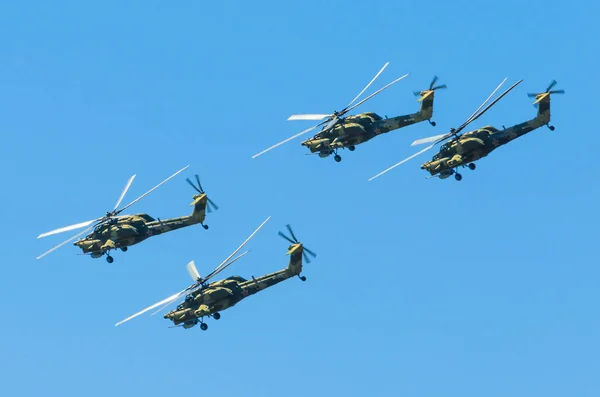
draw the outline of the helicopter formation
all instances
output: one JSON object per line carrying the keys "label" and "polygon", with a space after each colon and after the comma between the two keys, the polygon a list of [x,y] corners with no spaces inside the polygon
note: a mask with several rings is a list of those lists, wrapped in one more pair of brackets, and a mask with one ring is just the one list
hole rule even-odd
{"label": "helicopter formation", "polygon": [[[244,299],[293,277],[306,281],[302,273],[304,263],[310,263],[310,258],[317,255],[298,241],[289,223],[287,227],[288,235],[278,232],[288,243],[289,264],[281,270],[251,279],[235,276],[213,281],[214,278],[250,251],[239,253],[270,219],[270,215],[253,233],[207,276],[201,277],[193,260],[185,266],[194,283],[184,289],[118,322],[115,327],[152,310],[154,315],[183,298],[174,309],[162,316],[173,323],[172,327],[192,328],[199,324],[200,330],[207,330],[206,318],[219,320],[223,311],[236,305]],[[456,181],[463,180],[458,168],[476,169],[475,163],[499,148],[543,126],[547,126],[552,132],[555,128],[550,123],[550,95],[565,93],[562,89],[554,89],[557,83],[553,80],[543,93],[528,93],[538,110],[535,118],[501,129],[489,125],[463,132],[472,123],[478,119],[524,80],[519,80],[492,100],[496,93],[506,81],[506,77],[476,110],[460,125],[443,134],[415,140],[410,146],[429,144],[427,147],[371,177],[371,181],[440,144],[439,151],[419,167],[429,173],[428,178],[446,179],[453,175]],[[35,258],[40,259],[70,242],[92,258],[106,257],[107,263],[114,263],[110,251],[120,250],[125,253],[130,246],[136,245],[151,237],[198,224],[207,230],[206,215],[219,208],[206,194],[196,173],[194,181],[186,177],[186,181],[195,191],[190,205],[193,209],[190,215],[167,219],[154,218],[146,213],[122,215],[123,212],[188,168],[188,164],[125,206],[120,206],[136,175],[129,178],[113,209],[99,218],[56,229],[39,235],[37,239],[79,229],[85,229]],[[335,162],[341,162],[340,149],[352,150],[380,135],[425,121],[435,128],[436,123],[432,121],[435,90],[447,88],[446,84],[436,85],[438,77],[434,76],[427,89],[414,92],[420,105],[418,112],[389,118],[371,112],[349,115],[351,111],[409,75],[399,77],[363,99],[361,97],[388,66],[388,61],[350,103],[341,110],[328,114],[298,114],[290,116],[288,120],[320,121],[319,123],[292,136],[252,156],[256,158],[283,144],[321,127],[314,136],[300,143],[322,159],[332,156]]]}

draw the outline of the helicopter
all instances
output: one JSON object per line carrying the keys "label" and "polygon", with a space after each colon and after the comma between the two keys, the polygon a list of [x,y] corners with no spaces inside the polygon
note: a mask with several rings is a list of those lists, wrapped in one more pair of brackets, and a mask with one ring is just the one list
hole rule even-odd
{"label": "helicopter", "polygon": [[420,168],[429,172],[429,178],[436,177],[444,179],[453,175],[457,181],[462,180],[462,175],[456,171],[458,167],[466,167],[474,171],[477,167],[474,162],[488,155],[497,148],[542,126],[546,126],[552,131],[556,130],[554,126],[550,125],[550,95],[555,94],[563,94],[564,90],[552,90],[557,83],[554,79],[543,93],[528,93],[528,97],[535,97],[534,105],[538,108],[537,116],[532,119],[501,130],[489,125],[482,128],[465,133],[461,135],[461,131],[482,115],[509,92],[524,80],[519,80],[483,109],[482,109],[507,79],[505,78],[486,100],[465,122],[456,129],[452,128],[449,133],[421,139],[414,141],[410,146],[433,142],[431,145],[383,171],[369,179],[370,181],[384,174],[394,168],[434,147],[437,144],[449,140],[441,146],[439,152],[433,156],[432,160],[425,162]]}
{"label": "helicopter", "polygon": [[[108,212],[100,218],[53,230],[39,235],[38,239],[44,237],[88,226],[87,228],[36,258],[40,259],[62,246],[76,239],[74,245],[80,248],[84,254],[88,254],[93,258],[98,258],[106,255],[107,263],[113,263],[114,259],[110,254],[111,250],[119,249],[124,252],[128,251],[128,247],[140,243],[149,237],[200,223],[207,230],[209,225],[204,224],[206,212],[212,212],[213,207],[216,211],[219,207],[207,196],[202,187],[199,177],[195,175],[198,187],[187,177],[186,181],[199,193],[193,195],[193,202],[189,205],[194,207],[191,215],[163,220],[154,218],[147,214],[143,213],[132,215],[119,215],[125,210],[174,177],[189,167],[188,165],[166,179],[127,205],[118,210],[118,208],[135,178],[135,174],[128,180],[113,210]],[[93,229],[93,231],[84,237],[79,239],[78,238]]]}
{"label": "helicopter", "polygon": [[269,216],[249,237],[212,272],[204,278],[200,276],[193,260],[186,267],[188,272],[194,282],[190,286],[179,292],[115,324],[118,326],[142,314],[159,307],[152,315],[156,314],[178,299],[185,295],[185,299],[173,310],[166,314],[164,318],[172,321],[174,325],[169,328],[180,327],[188,329],[200,324],[200,329],[204,331],[208,329],[204,317],[220,320],[222,311],[232,307],[244,299],[276,284],[295,276],[299,277],[302,281],[306,281],[306,277],[300,275],[302,271],[302,259],[310,263],[309,255],[316,258],[316,254],[305,247],[297,240],[289,224],[287,226],[291,238],[281,232],[278,234],[291,243],[288,249],[289,263],[285,269],[259,277],[247,280],[239,276],[233,276],[218,281],[208,282],[215,276],[250,251],[246,251],[232,259],[245,245],[266,223],[271,217]]}
{"label": "helicopter", "polygon": [[428,89],[413,93],[419,97],[418,102],[421,102],[420,110],[412,114],[388,118],[383,118],[375,113],[369,112],[348,116],[344,116],[349,112],[392,85],[408,76],[409,74],[402,76],[355,104],[358,99],[372,84],[389,64],[388,61],[383,67],[359,94],[341,111],[335,111],[331,114],[302,114],[289,116],[288,120],[322,120],[320,123],[266,149],[251,158],[255,158],[285,143],[317,128],[323,126],[321,130],[311,138],[301,142],[301,145],[307,147],[312,154],[318,154],[320,158],[326,158],[333,154],[335,162],[340,162],[342,159],[337,150],[346,148],[350,151],[354,151],[357,145],[368,141],[381,134],[427,120],[433,126],[437,125],[431,120],[433,113],[433,107],[434,91],[448,86],[444,85],[433,86],[439,78],[435,76]]}

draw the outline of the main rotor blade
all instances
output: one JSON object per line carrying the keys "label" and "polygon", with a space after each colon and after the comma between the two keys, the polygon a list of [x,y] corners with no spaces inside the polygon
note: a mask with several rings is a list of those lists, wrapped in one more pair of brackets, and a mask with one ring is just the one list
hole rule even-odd
{"label": "main rotor blade", "polygon": [[96,219],[64,227],[47,232],[41,234],[36,238],[42,238],[47,236],[64,232],[77,229],[88,226],[94,222],[101,220],[103,218],[98,218]]}
{"label": "main rotor blade", "polygon": [[[153,316],[158,313],[160,312],[170,305],[173,301],[169,301],[163,305],[158,309],[152,313],[151,312],[151,316]],[[178,325],[180,326],[184,325],[182,324]],[[178,327],[176,326],[171,326],[174,327]],[[170,326],[169,328],[171,328]]]}
{"label": "main rotor blade", "polygon": [[272,216],[269,216],[239,247],[223,261],[220,265],[216,267],[214,271],[208,275],[204,280],[203,278],[203,282],[207,280],[213,276],[218,272],[220,271],[219,269],[225,265],[231,258],[239,252],[258,231],[264,226],[271,217]]}
{"label": "main rotor blade", "polygon": [[193,280],[195,282],[199,282],[197,281],[201,280],[200,274],[199,274],[195,265],[195,263],[192,259],[186,266],[186,269],[188,273]]}
{"label": "main rotor blade", "polygon": [[127,205],[116,212],[117,215],[134,204],[165,183],[189,167],[189,165],[187,165],[154,187],[133,201]]}
{"label": "main rotor blade", "polygon": [[250,252],[249,250],[248,250],[239,255],[221,267],[216,271],[215,271],[208,276],[202,281],[204,282],[208,281],[211,278],[215,276],[224,270],[239,259],[241,258]]}
{"label": "main rotor blade", "polygon": [[555,81],[554,79],[547,88],[546,92],[550,91],[557,83],[556,79]]}
{"label": "main rotor blade", "polygon": [[255,158],[273,149],[306,133],[317,128],[320,124],[307,129],[303,131],[272,146],[253,156],[251,158]]}
{"label": "main rotor blade", "polygon": [[507,94],[524,80],[521,79],[510,87],[505,91],[497,98],[488,105],[480,112],[474,117],[471,118],[468,122],[464,124],[455,131],[454,130],[454,134],[457,134],[469,124],[474,121],[478,119],[481,116]]}
{"label": "main rotor blade", "polygon": [[310,259],[305,251],[303,251],[302,254],[303,258],[307,264],[310,264],[311,263]]}
{"label": "main rotor blade", "polygon": [[468,124],[473,120],[471,119],[477,115],[477,114],[486,104],[493,96],[498,89],[502,86],[507,79],[506,77],[496,88],[487,98],[477,109],[463,124],[462,126],[457,129],[457,131],[462,130]]}
{"label": "main rotor blade", "polygon": [[408,76],[411,73],[408,73],[404,75],[388,84],[375,92],[357,103],[350,107],[343,110],[340,114],[344,114],[357,107],[389,87],[394,84]]}
{"label": "main rotor blade", "polygon": [[369,179],[368,181],[370,181],[384,174],[411,159],[423,153],[428,150],[429,150],[435,146],[435,144],[432,144],[426,148],[401,161],[397,163]]}
{"label": "main rotor blade", "polygon": [[411,146],[422,145],[420,144],[428,143],[436,141],[441,138],[449,134],[441,134],[439,135],[433,136],[416,140],[409,146]]}
{"label": "main rotor blade", "polygon": [[389,64],[389,62],[386,62],[386,63],[379,71],[375,76],[363,89],[346,107],[347,108],[351,106],[370,86],[379,76]]}
{"label": "main rotor blade", "polygon": [[36,260],[38,260],[57,249],[71,241],[75,240],[75,239],[84,234],[92,229],[92,227],[85,229],[72,237],[49,250],[44,253],[36,258]]}
{"label": "main rotor blade", "polygon": [[337,116],[332,119],[332,120],[328,122],[328,124],[323,127],[322,132],[326,131],[332,128],[339,120],[339,119]]}
{"label": "main rotor blade", "polygon": [[289,121],[294,120],[311,120],[318,121],[331,116],[332,115],[326,114],[297,114],[299,115],[294,115],[290,116],[287,120]]}
{"label": "main rotor blade", "polygon": [[115,326],[118,326],[144,313],[157,307],[162,305],[166,305],[174,301],[184,294],[188,289],[186,287],[186,289],[174,294],[169,297],[146,308],[123,320],[115,324]]}
{"label": "main rotor blade", "polygon": [[131,176],[121,194],[115,206],[114,207],[113,211],[116,211],[124,197],[131,185],[133,181],[136,176],[136,174],[132,175],[134,176]]}

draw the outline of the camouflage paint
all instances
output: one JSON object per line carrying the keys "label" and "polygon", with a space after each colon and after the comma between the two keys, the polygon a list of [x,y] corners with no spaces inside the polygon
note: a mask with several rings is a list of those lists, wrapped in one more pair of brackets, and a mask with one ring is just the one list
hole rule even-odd
{"label": "camouflage paint", "polygon": [[176,325],[183,324],[184,328],[191,328],[205,317],[210,316],[232,307],[242,300],[265,289],[273,286],[294,276],[299,276],[302,271],[302,258],[303,248],[302,244],[294,244],[289,247],[290,260],[288,265],[285,269],[256,278],[247,280],[239,276],[233,276],[226,279],[211,283],[207,286],[195,291],[188,295],[184,301],[178,305],[176,309],[166,314],[163,318],[171,320]]}
{"label": "camouflage paint", "polygon": [[486,126],[480,129],[468,132],[462,135],[457,139],[451,140],[442,145],[438,153],[430,160],[421,165],[421,169],[427,170],[433,176],[438,175],[442,180],[454,174],[454,168],[472,163],[486,156],[499,147],[540,127],[550,123],[550,95],[546,93],[536,95],[536,102],[538,106],[537,116],[533,119],[502,130],[496,128],[492,126]]}
{"label": "camouflage paint", "polygon": [[417,123],[427,120],[431,120],[433,114],[434,90],[425,90],[420,92],[420,97],[417,101],[422,103],[418,112],[407,115],[400,116],[384,119],[375,113],[369,112],[347,117],[340,120],[343,121],[327,131],[322,131],[318,133],[313,137],[301,142],[301,145],[307,147],[313,153],[319,153],[320,157],[327,157],[338,149],[349,148],[353,151],[355,146],[368,141],[379,135]]}
{"label": "camouflage paint", "polygon": [[203,224],[206,216],[206,209],[208,197],[205,193],[193,195],[193,201],[189,206],[195,206],[191,215],[163,220],[158,219],[156,220],[147,214],[142,214],[119,216],[114,218],[109,222],[100,224],[89,234],[85,238],[75,241],[74,245],[82,249],[83,253],[87,254],[91,254],[92,258],[99,258],[111,250],[120,249],[126,250],[130,246],[140,243],[150,237],[197,224]]}

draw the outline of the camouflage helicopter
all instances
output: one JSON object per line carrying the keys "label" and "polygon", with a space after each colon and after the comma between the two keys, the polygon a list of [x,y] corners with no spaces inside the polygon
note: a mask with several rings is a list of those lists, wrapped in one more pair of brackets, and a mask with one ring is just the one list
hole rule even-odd
{"label": "camouflage helicopter", "polygon": [[278,233],[290,243],[287,254],[290,255],[289,264],[285,269],[256,278],[247,280],[239,276],[232,276],[225,279],[208,283],[211,279],[237,260],[248,253],[247,251],[232,259],[263,226],[270,218],[269,216],[247,239],[212,272],[206,277],[200,277],[193,260],[187,266],[187,270],[194,283],[185,289],[119,322],[114,325],[117,326],[142,314],[159,307],[152,315],[156,314],[181,297],[185,295],[185,300],[163,317],[172,321],[175,327],[191,328],[200,323],[200,330],[205,330],[209,327],[204,321],[205,316],[217,320],[221,318],[220,312],[232,307],[244,299],[265,289],[297,275],[304,282],[306,277],[300,275],[302,271],[302,259],[310,263],[308,255],[316,257],[314,253],[299,243],[289,225],[287,225],[291,238],[280,232]]}
{"label": "camouflage helicopter", "polygon": [[217,205],[207,196],[202,187],[198,175],[196,177],[197,186],[186,177],[186,181],[199,193],[193,196],[193,201],[190,205],[194,207],[191,215],[164,220],[156,219],[144,213],[132,215],[118,215],[175,176],[189,167],[188,165],[166,179],[121,209],[117,209],[121,203],[136,175],[134,175],[129,179],[114,208],[103,217],[50,231],[39,235],[38,239],[44,237],[88,226],[89,227],[36,258],[40,259],[58,248],[78,238],[93,229],[92,233],[75,241],[74,245],[82,249],[83,254],[88,254],[93,258],[98,258],[106,254],[107,263],[112,263],[114,259],[109,252],[117,248],[124,252],[129,248],[127,247],[140,243],[149,237],[200,223],[207,230],[209,225],[204,224],[206,212],[212,212],[212,208],[218,209]]}
{"label": "camouflage helicopter", "polygon": [[434,90],[446,88],[446,85],[434,86],[438,78],[435,76],[428,89],[414,93],[420,97],[417,102],[421,102],[420,110],[412,114],[388,118],[383,118],[375,113],[369,112],[344,117],[347,113],[365,102],[392,85],[408,76],[407,74],[393,81],[357,103],[353,104],[372,84],[389,64],[388,61],[383,67],[359,94],[341,111],[335,111],[331,114],[303,114],[290,116],[287,120],[324,120],[320,123],[266,149],[251,158],[255,158],[285,143],[317,128],[323,126],[317,134],[301,143],[310,150],[311,154],[317,154],[323,159],[333,154],[336,162],[342,161],[337,150],[347,148],[351,151],[355,150],[356,145],[366,142],[381,134],[423,121],[428,120],[433,127],[436,123],[431,120],[433,109]]}
{"label": "camouflage helicopter", "polygon": [[420,168],[426,170],[431,174],[428,178],[437,177],[444,180],[453,174],[457,181],[462,180],[462,175],[455,170],[459,167],[467,167],[471,170],[475,170],[476,166],[474,162],[486,156],[499,147],[540,127],[546,125],[553,132],[555,128],[549,124],[550,120],[550,95],[555,94],[563,94],[565,90],[551,90],[557,83],[554,79],[543,93],[531,93],[527,96],[536,98],[534,104],[538,109],[537,116],[531,120],[500,130],[491,125],[459,135],[461,131],[482,115],[510,91],[523,81],[519,80],[483,109],[481,110],[506,80],[505,78],[501,83],[475,112],[461,125],[457,129],[452,128],[449,133],[435,136],[414,141],[410,146],[433,142],[431,145],[374,176],[369,181],[378,177],[409,160],[432,148],[437,144],[449,139],[451,139],[442,145],[438,153],[433,156],[432,160],[425,162]]}

